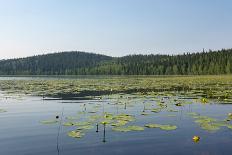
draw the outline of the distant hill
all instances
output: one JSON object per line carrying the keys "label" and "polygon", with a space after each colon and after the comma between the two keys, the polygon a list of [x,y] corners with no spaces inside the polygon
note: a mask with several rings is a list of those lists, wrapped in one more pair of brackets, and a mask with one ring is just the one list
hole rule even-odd
{"label": "distant hill", "polygon": [[34,56],[25,58],[13,59],[6,60],[0,61],[0,74],[3,75],[56,75],[77,74],[81,74],[83,73],[85,68],[91,68],[96,66],[100,63],[106,61],[110,61],[114,58],[111,57],[97,54],[81,52],[71,51],[73,52],[65,52],[50,54]]}
{"label": "distant hill", "polygon": [[50,54],[34,56],[25,58],[4,60],[0,60],[0,75],[196,75],[219,74],[232,74],[232,49],[223,49],[219,51],[213,51],[189,54],[177,55],[169,56],[171,55],[131,55],[117,58],[98,54],[81,52],[65,52]]}

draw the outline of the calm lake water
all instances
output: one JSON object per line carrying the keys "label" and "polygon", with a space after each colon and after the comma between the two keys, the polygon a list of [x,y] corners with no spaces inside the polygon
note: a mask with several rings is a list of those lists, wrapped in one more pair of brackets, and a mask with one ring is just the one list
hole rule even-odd
{"label": "calm lake water", "polygon": [[[224,120],[228,114],[232,112],[232,105],[228,104],[219,104],[212,102],[205,104],[200,103],[195,99],[185,99],[184,102],[192,102],[181,106],[174,106],[172,98],[178,98],[179,97],[163,98],[165,96],[141,96],[131,95],[130,103],[126,104],[114,104],[120,101],[121,95],[110,96],[106,96],[101,99],[87,100],[45,100],[41,97],[20,95],[8,95],[0,91],[0,108],[7,111],[0,113],[0,155],[71,155],[75,154],[102,155],[117,154],[121,155],[128,154],[138,155],[145,154],[170,155],[231,155],[232,151],[232,129],[225,127],[221,127],[216,131],[208,131],[201,128],[189,114],[194,112],[198,114],[219,120]],[[99,132],[96,132],[96,127],[94,123],[93,128],[85,132],[84,136],[80,138],[72,138],[67,135],[68,132],[76,129],[76,126],[63,126],[62,124],[66,122],[71,122],[66,117],[78,117],[76,121],[86,121],[90,116],[99,115],[104,115],[106,112],[114,115],[123,114],[128,114],[135,117],[135,121],[127,123],[130,125],[135,125],[143,127],[147,124],[151,123],[176,125],[178,129],[168,131],[157,128],[144,128],[144,131],[117,132],[113,131],[110,125],[106,127],[105,136],[104,138],[103,125],[99,123]],[[174,110],[171,112],[164,109],[157,113],[151,111],[152,108],[156,108],[158,103],[162,98],[164,103],[168,105],[168,108]],[[59,116],[58,123],[50,124],[44,124],[40,122],[44,120],[54,119],[57,115]],[[192,137],[196,135],[201,137],[198,143],[193,142]],[[0,80],[8,80],[13,78],[2,77]],[[149,115],[140,115],[144,111]]]}

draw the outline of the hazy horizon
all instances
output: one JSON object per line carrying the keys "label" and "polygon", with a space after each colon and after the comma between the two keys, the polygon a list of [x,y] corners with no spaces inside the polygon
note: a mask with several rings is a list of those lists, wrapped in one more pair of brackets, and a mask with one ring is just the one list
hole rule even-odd
{"label": "hazy horizon", "polygon": [[131,54],[181,54],[185,52],[201,52],[203,48],[207,51],[208,49],[217,50],[231,48],[232,22],[231,18],[232,10],[232,1],[228,0],[191,0],[187,1],[183,0],[120,0],[116,1],[110,0],[71,0],[67,1],[57,0],[10,0],[8,1],[0,0],[0,44],[0,59],[18,58],[57,52],[68,51],[82,51],[107,55],[110,56],[123,56]]}

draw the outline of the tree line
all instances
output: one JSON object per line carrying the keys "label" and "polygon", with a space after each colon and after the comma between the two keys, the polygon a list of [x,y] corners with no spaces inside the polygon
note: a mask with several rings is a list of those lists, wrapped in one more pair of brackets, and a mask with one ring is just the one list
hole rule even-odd
{"label": "tree line", "polygon": [[24,58],[17,59],[3,60],[0,61],[0,75],[207,75],[230,74],[232,73],[232,49],[223,49],[218,51],[212,51],[210,50],[206,52],[205,51],[196,53],[185,53],[181,55],[130,55],[122,57],[112,57],[98,54],[81,52],[63,52],[59,53],[42,55]]}

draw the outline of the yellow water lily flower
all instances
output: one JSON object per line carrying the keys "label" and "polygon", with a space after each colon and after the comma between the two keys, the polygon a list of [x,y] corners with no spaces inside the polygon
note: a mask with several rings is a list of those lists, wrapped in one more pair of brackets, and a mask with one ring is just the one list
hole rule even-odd
{"label": "yellow water lily flower", "polygon": [[203,103],[207,103],[208,102],[206,98],[202,98],[201,101]]}
{"label": "yellow water lily flower", "polygon": [[198,136],[193,136],[192,140],[195,142],[198,142],[200,139],[200,137]]}
{"label": "yellow water lily flower", "polygon": [[104,125],[108,124],[107,123],[107,122],[102,121],[104,122],[100,122]]}

